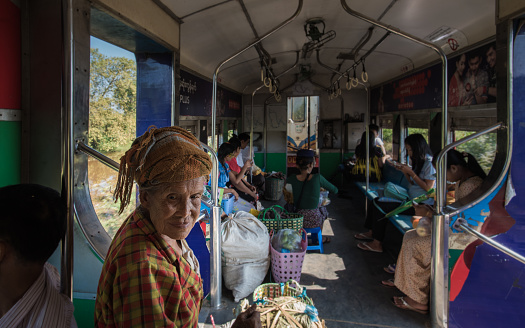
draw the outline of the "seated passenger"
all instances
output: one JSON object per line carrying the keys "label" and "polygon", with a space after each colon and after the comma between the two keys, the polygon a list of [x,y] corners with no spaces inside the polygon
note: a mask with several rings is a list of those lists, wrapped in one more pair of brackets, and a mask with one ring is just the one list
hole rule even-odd
{"label": "seated passenger", "polygon": [[[395,269],[395,280],[389,280],[381,282],[387,286],[395,286],[407,296],[393,297],[394,305],[400,308],[411,310],[422,313],[427,313],[429,300],[430,286],[431,260],[431,235],[420,236],[414,229],[407,232],[404,236],[402,245]],[[446,176],[448,181],[456,182],[455,189],[456,201],[465,197],[481,185],[486,174],[472,155],[466,154],[468,161],[465,161],[463,154],[455,150],[450,150],[447,154],[447,167]],[[426,215],[431,217],[433,213],[426,213]]]}
{"label": "seated passenger", "polygon": [[[254,183],[259,183],[259,187],[248,182],[250,168],[253,168],[253,163],[250,159],[241,168],[238,164],[237,157],[241,152],[241,142],[235,135],[227,142],[233,145],[236,150],[233,158],[226,162],[231,170],[237,175],[243,175],[241,182],[250,190],[259,194],[264,191],[265,180],[263,176],[261,175],[254,176]],[[258,189],[261,185],[263,189]],[[239,192],[238,188],[234,188],[238,191]],[[248,165],[252,165],[249,168]]]}
{"label": "seated passenger", "polygon": [[[241,133],[237,138],[240,142],[240,149],[239,153],[236,158],[239,167],[243,167],[245,162],[254,158],[254,154],[249,146],[250,142],[250,135],[247,133]],[[247,181],[257,188],[258,195],[263,195],[265,191],[265,178],[263,175],[261,170],[254,165],[252,160],[252,169],[247,171]],[[235,135],[232,137],[235,138]]]}
{"label": "seated passenger", "polygon": [[[411,162],[411,166],[402,164],[398,164],[396,168],[404,173],[405,177],[410,183],[410,187],[408,192],[411,199],[418,197],[426,192],[434,186],[436,172],[432,164],[432,156],[430,148],[424,138],[421,134],[411,134],[405,140],[405,147]],[[365,251],[382,252],[382,242],[384,238],[387,224],[390,220],[382,219],[385,213],[392,211],[400,205],[398,202],[387,202],[377,201],[370,204],[367,218],[364,227],[369,228],[368,232],[356,234],[354,237],[360,240],[370,240],[372,241],[358,243],[357,247]],[[413,215],[416,213],[412,207],[405,211],[398,214],[404,215]],[[428,199],[427,204],[433,201]],[[381,207],[380,211],[376,206]]]}
{"label": "seated passenger", "polygon": [[68,328],[77,326],[73,314],[74,309],[71,300],[59,292],[60,282],[58,271],[46,261],[56,249],[66,230],[66,208],[58,192],[52,189],[34,184],[22,184],[0,188],[0,206],[2,210],[0,217],[0,327],[53,327]]}
{"label": "seated passenger", "polygon": [[[298,213],[304,215],[303,224],[303,228],[310,228],[323,227],[323,222],[328,216],[328,212],[325,207],[319,207],[320,187],[324,188],[334,194],[338,193],[338,188],[333,185],[329,182],[320,174],[311,174],[315,164],[315,151],[302,149],[297,151],[296,164],[300,170],[300,174],[289,176],[286,182],[292,185],[294,203],[295,207],[299,209]],[[327,243],[331,240],[327,237],[323,237],[323,243]]]}
{"label": "seated passenger", "polygon": [[[102,327],[197,327],[199,313],[203,296],[202,281],[199,271],[199,263],[185,240],[193,227],[200,213],[201,197],[207,177],[210,173],[212,165],[209,155],[204,152],[198,140],[190,133],[180,127],[166,127],[161,129],[152,128],[134,141],[131,147],[121,159],[118,182],[115,191],[115,197],[121,201],[120,214],[129,203],[134,183],[138,184],[140,205],[124,222],[112,241],[103,266],[98,287],[95,308],[95,326]],[[261,327],[253,308],[248,314],[240,315],[232,327]]]}
{"label": "seated passenger", "polygon": [[[235,160],[236,146],[227,142],[221,145],[218,150],[217,155],[219,162],[219,187],[235,191],[235,194],[239,193],[239,196],[249,202],[255,203],[257,199],[257,193],[242,182],[245,173],[251,166],[251,162],[247,161],[241,170],[238,174],[231,170],[228,164],[228,161]],[[224,193],[231,192],[226,190],[225,189]]]}
{"label": "seated passenger", "polygon": [[[383,158],[384,156],[380,147],[376,146],[376,138],[374,133],[369,133],[369,181],[372,182],[376,182],[381,181],[381,172],[384,162]],[[360,144],[356,147],[355,154],[356,159],[354,167],[352,169],[352,176],[355,181],[366,181],[366,164],[367,160],[366,151],[366,132],[363,132]]]}

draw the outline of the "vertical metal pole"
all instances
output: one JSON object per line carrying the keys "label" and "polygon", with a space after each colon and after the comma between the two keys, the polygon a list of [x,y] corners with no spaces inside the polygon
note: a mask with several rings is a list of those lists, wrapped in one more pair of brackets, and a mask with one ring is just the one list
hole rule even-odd
{"label": "vertical metal pole", "polygon": [[67,205],[67,227],[66,234],[62,243],[61,270],[61,292],[72,300],[73,298],[73,232],[74,218],[73,185],[73,79],[74,52],[73,43],[73,0],[63,0],[62,5],[64,52],[63,88],[62,135],[62,196]]}
{"label": "vertical metal pole", "polygon": [[219,161],[216,153],[206,144],[201,142],[202,147],[210,152],[213,164],[211,178],[211,198],[213,206],[212,211],[212,221],[210,235],[211,240],[210,261],[210,304],[212,308],[217,309],[220,307],[222,294],[222,278],[221,255],[221,233],[220,208],[218,205],[218,187],[219,165]]}
{"label": "vertical metal pole", "polygon": [[399,162],[404,164],[408,164],[406,159],[405,148],[405,143],[404,141],[406,137],[406,133],[405,118],[404,114],[400,114],[399,118],[400,124],[399,155]]}
{"label": "vertical metal pole", "polygon": [[268,131],[267,126],[268,106],[269,106],[265,100],[264,105],[264,113],[263,111],[264,117],[263,137],[264,157],[263,167],[266,168],[267,162],[267,135]]}

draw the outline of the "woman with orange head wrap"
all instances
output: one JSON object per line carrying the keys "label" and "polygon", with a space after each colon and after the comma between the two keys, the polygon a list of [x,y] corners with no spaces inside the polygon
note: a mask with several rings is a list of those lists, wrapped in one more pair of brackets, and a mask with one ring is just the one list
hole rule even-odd
{"label": "woman with orange head wrap", "polygon": [[190,133],[179,127],[152,128],[134,141],[131,147],[121,159],[118,181],[114,196],[121,201],[120,213],[129,203],[134,182],[138,184],[140,205],[124,222],[114,238],[108,252],[100,277],[96,300],[95,321],[97,327],[117,326],[166,327],[196,327],[203,294],[198,262],[185,240],[196,222],[200,212],[201,198],[206,180],[212,169],[210,157],[202,148],[199,141]]}

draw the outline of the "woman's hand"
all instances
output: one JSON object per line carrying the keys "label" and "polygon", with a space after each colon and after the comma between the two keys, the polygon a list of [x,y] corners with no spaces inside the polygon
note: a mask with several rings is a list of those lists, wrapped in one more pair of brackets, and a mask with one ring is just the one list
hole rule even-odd
{"label": "woman's hand", "polygon": [[236,191],[232,189],[231,193],[234,195],[235,199],[236,202],[239,198],[239,195],[238,195],[237,191]]}
{"label": "woman's hand", "polygon": [[239,314],[236,319],[232,326],[232,328],[257,328],[262,327],[262,326],[260,318],[260,314],[256,309],[256,304],[253,304],[252,306],[245,311]]}
{"label": "woman's hand", "polygon": [[244,168],[248,169],[252,167],[252,165],[253,165],[251,160],[247,160],[244,165],[243,168]]}
{"label": "woman's hand", "polygon": [[405,164],[398,164],[396,167],[397,170],[401,171],[405,174],[406,174],[411,177],[412,176],[415,174],[411,168],[411,167]]}
{"label": "woman's hand", "polygon": [[433,213],[433,208],[426,204],[419,204],[413,206],[415,210],[415,215],[423,217],[424,216],[432,217]]}

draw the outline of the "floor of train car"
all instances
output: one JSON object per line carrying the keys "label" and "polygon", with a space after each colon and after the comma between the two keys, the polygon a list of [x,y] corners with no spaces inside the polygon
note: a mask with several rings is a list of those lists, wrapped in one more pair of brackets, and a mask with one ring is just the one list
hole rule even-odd
{"label": "floor of train car", "polygon": [[[394,262],[395,251],[386,251],[382,253],[365,252],[356,247],[357,240],[352,237],[355,233],[364,231],[363,227],[365,211],[364,206],[364,197],[355,187],[345,184],[343,189],[346,198],[330,195],[331,203],[328,207],[330,215],[324,227],[323,234],[331,237],[331,243],[324,245],[324,254],[309,251],[306,255],[301,276],[301,284],[307,287],[307,295],[312,298],[319,313],[319,317],[325,320],[328,328],[349,327],[382,327],[397,327],[401,328],[422,327],[430,327],[429,316],[397,308],[391,302],[391,297],[402,295],[397,289],[383,287],[379,282],[394,277],[383,271],[383,267]],[[214,317],[217,326],[234,318],[232,310],[237,306],[230,291],[223,287],[222,308],[215,311],[205,305],[202,309],[199,322],[201,327],[211,327],[210,314]],[[270,206],[276,202],[263,201],[263,206]],[[246,298],[252,303],[252,294]],[[264,283],[269,282],[269,274]],[[278,203],[284,203],[282,199]]]}

